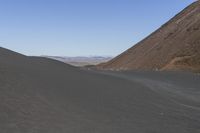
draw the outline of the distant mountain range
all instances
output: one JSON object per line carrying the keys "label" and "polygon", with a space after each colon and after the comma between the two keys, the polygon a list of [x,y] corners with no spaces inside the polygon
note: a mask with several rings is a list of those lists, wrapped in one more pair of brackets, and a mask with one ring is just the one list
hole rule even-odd
{"label": "distant mountain range", "polygon": [[160,28],[154,32],[149,36],[134,46],[112,60],[107,63],[102,64],[97,67],[102,69],[123,70],[167,70],[196,71],[200,71],[200,1],[196,1],[174,17]]}
{"label": "distant mountain range", "polygon": [[82,56],[73,57],[61,56],[41,56],[44,57],[57,60],[71,65],[76,66],[84,66],[91,65],[95,65],[106,62],[112,59],[112,57],[110,56],[88,56],[90,57]]}

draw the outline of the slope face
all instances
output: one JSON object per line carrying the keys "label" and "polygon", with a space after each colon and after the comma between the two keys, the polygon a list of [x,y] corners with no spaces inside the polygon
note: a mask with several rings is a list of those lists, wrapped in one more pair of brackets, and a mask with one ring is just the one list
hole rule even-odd
{"label": "slope face", "polygon": [[140,42],[120,55],[109,62],[99,66],[100,68],[109,69],[113,69],[128,70],[132,69],[153,70],[190,70],[194,71],[196,70],[200,70],[200,1],[197,1],[189,6],[160,28],[145,39]]}
{"label": "slope face", "polygon": [[7,49],[0,47],[0,63],[5,64],[12,63],[16,65],[16,64],[20,64],[23,62],[20,62],[26,60],[26,56],[23,55]]}
{"label": "slope face", "polygon": [[[130,74],[104,73],[87,71],[78,69],[54,60],[44,58],[28,57],[0,48],[0,111],[0,131],[3,133],[123,133],[130,133],[134,132],[139,133],[187,133],[199,133],[200,126],[199,115],[200,96],[198,92],[200,87],[199,83],[200,79],[198,75],[175,75],[149,74],[136,73]],[[166,79],[171,80],[165,82]],[[175,80],[177,84],[173,83]]]}

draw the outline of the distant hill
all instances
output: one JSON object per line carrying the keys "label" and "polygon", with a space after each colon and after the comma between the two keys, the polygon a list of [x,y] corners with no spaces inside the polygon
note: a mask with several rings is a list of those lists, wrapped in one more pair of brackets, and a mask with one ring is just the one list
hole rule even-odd
{"label": "distant hill", "polygon": [[42,56],[45,57],[53,59],[64,62],[65,63],[75,66],[83,66],[92,65],[96,65],[101,63],[106,62],[112,59],[113,58],[109,56],[105,57],[107,56],[103,57],[105,56],[99,56],[83,57],[85,56],[72,57],[56,56]]}
{"label": "distant hill", "polygon": [[102,64],[97,67],[102,69],[123,70],[135,70],[133,69],[140,70],[177,70],[196,71],[200,71],[200,1],[196,1],[181,12],[164,25],[149,36],[134,46],[112,60],[107,63]]}

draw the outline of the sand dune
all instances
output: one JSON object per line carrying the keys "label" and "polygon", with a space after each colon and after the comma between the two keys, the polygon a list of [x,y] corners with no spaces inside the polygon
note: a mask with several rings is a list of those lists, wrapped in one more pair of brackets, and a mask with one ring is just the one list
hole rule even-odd
{"label": "sand dune", "polygon": [[0,129],[1,133],[135,133],[200,133],[200,95],[199,91],[200,85],[200,79],[199,75],[182,73],[142,72],[120,72],[90,71],[82,70],[51,59],[32,57],[27,57],[2,48],[0,48]]}

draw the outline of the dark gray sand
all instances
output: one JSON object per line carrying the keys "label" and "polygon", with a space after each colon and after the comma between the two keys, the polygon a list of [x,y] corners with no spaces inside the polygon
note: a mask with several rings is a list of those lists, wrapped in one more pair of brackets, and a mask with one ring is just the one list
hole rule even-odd
{"label": "dark gray sand", "polygon": [[28,57],[0,48],[0,133],[200,133],[200,76],[196,74],[169,72],[99,72],[82,70],[65,64],[60,62],[44,58]]}

